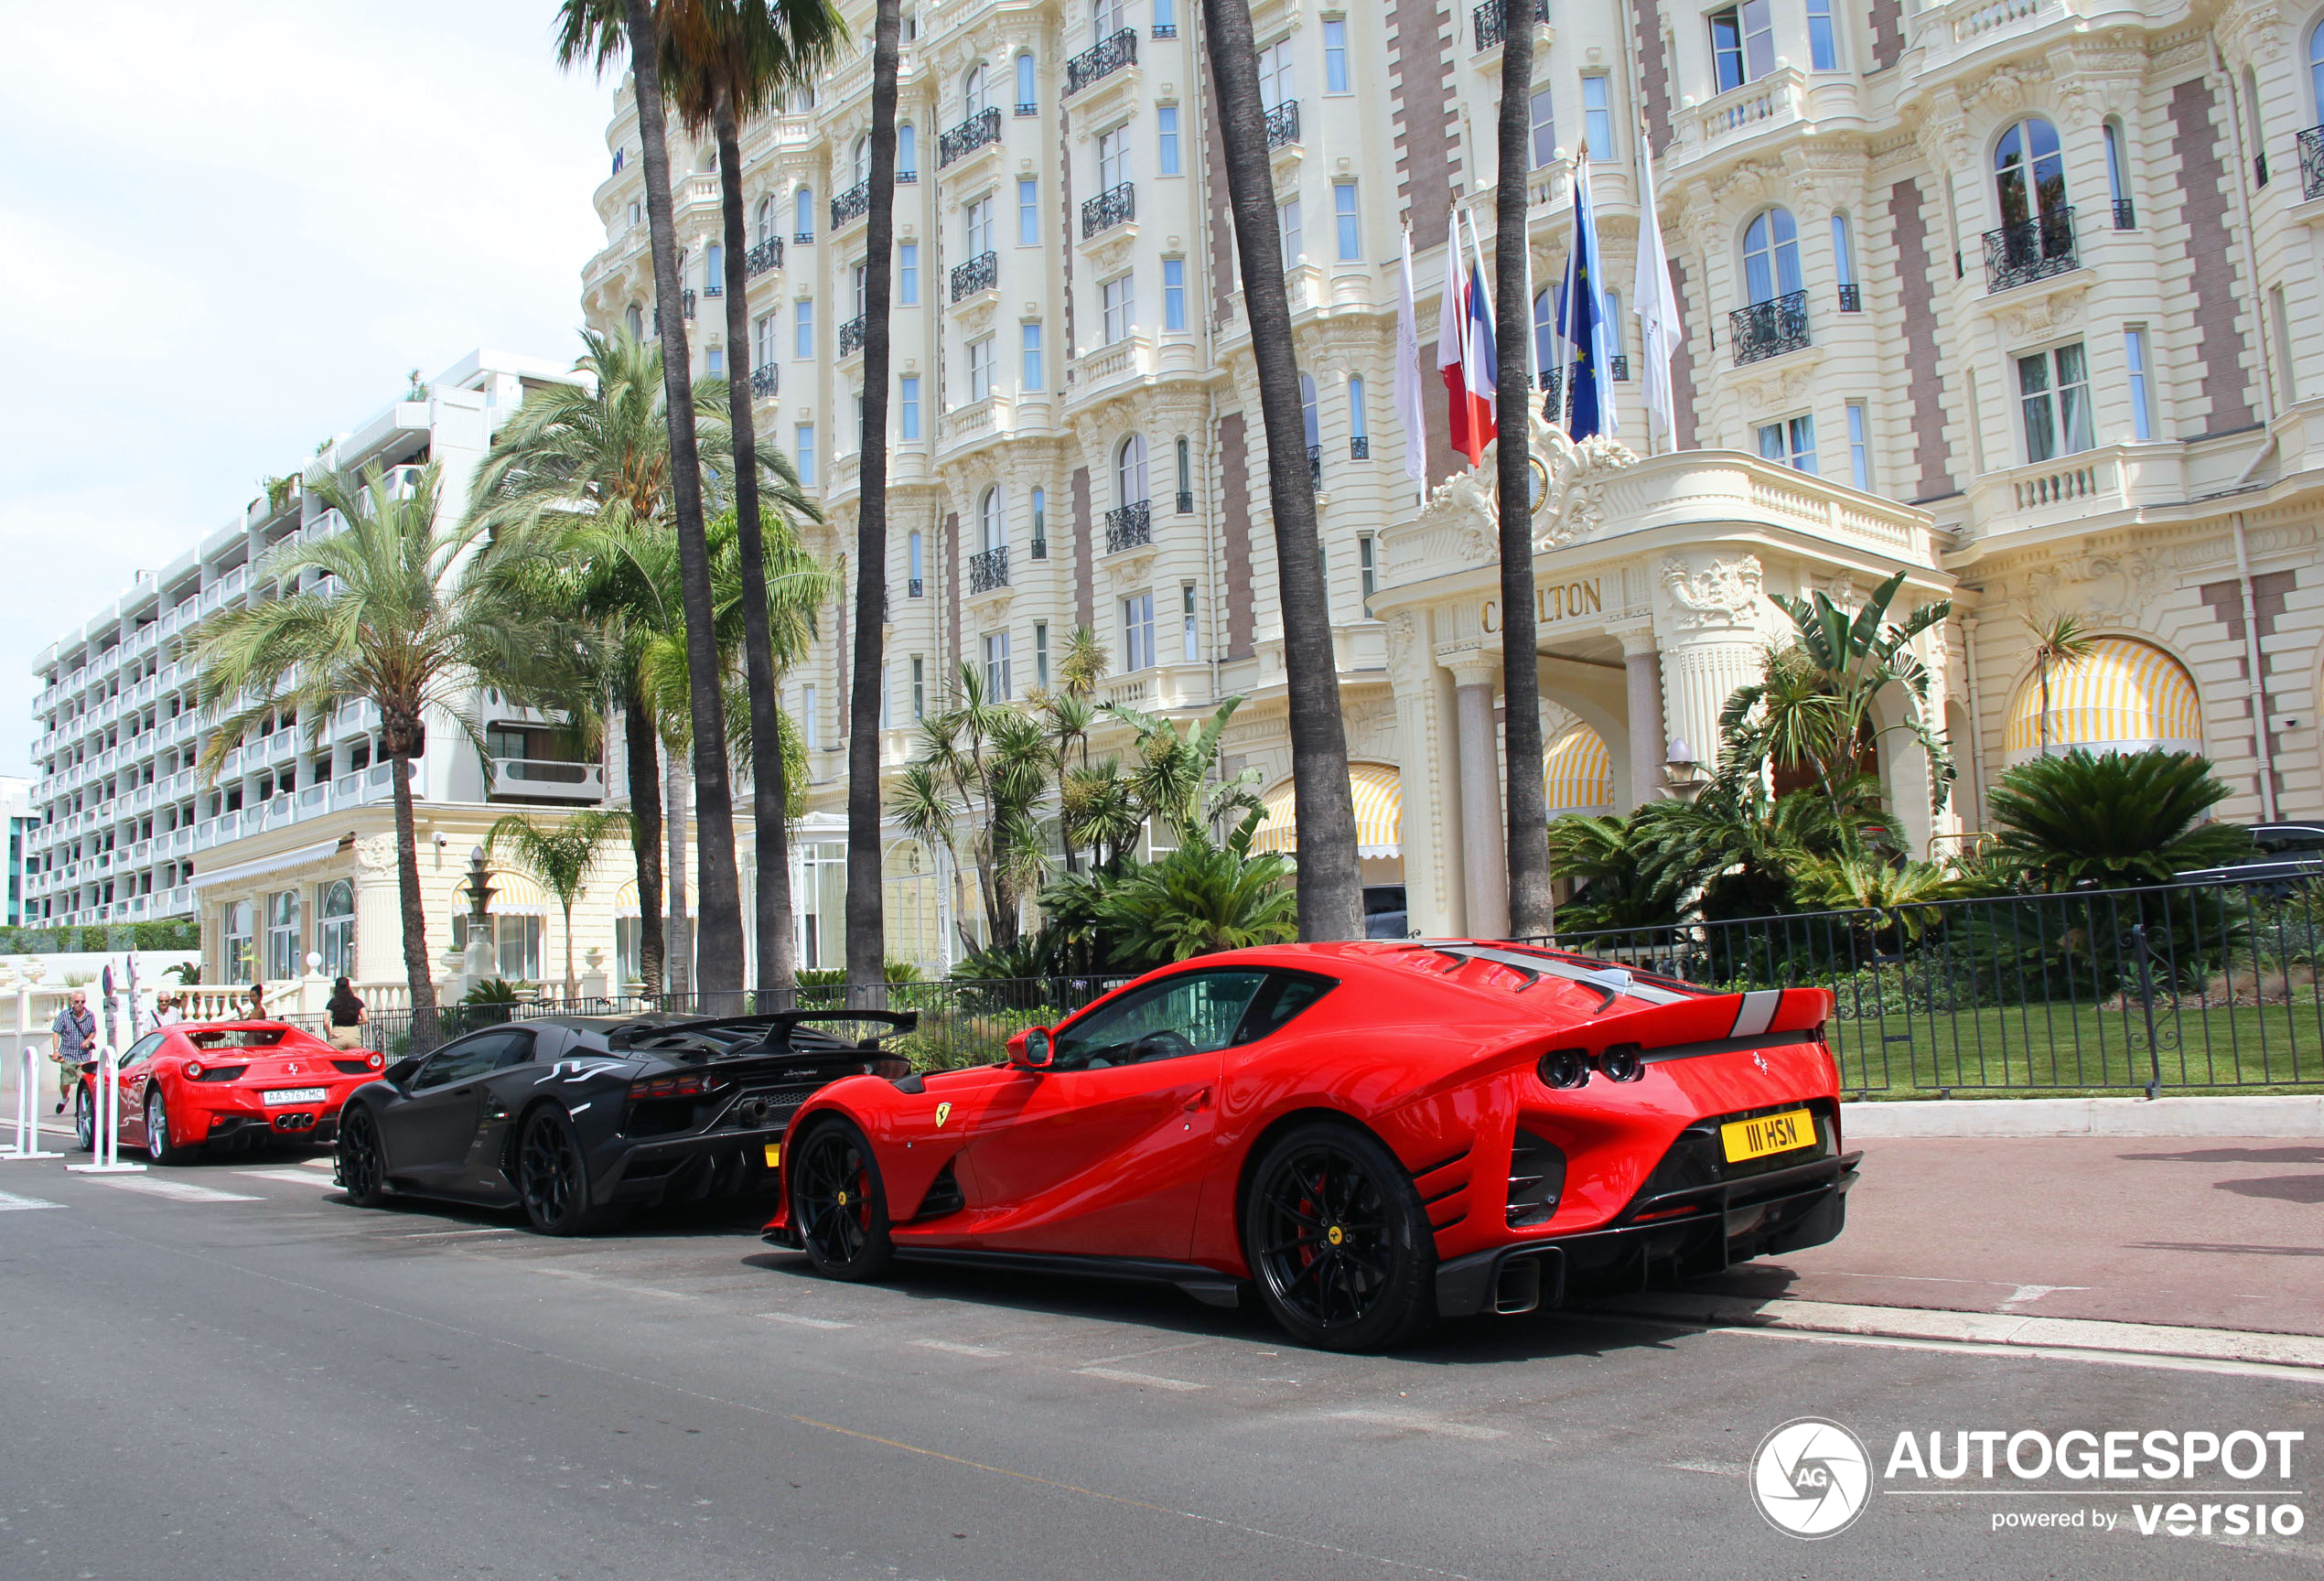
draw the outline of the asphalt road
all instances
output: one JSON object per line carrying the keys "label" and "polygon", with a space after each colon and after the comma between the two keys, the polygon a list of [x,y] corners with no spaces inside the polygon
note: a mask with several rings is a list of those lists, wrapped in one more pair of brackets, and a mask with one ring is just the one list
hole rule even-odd
{"label": "asphalt road", "polygon": [[[94,1179],[42,1161],[0,1167],[0,1578],[403,1577],[1241,1577],[2314,1576],[2323,1557],[2324,1377],[2278,1370],[1998,1355],[1966,1347],[1674,1328],[1566,1317],[1472,1320],[1392,1359],[1325,1356],[1285,1345],[1257,1313],[1207,1310],[1169,1291],[924,1273],[873,1288],[826,1284],[737,1223],[651,1221],[600,1242],[549,1242],[493,1218],[420,1206],[364,1213],[340,1200],[324,1171],[276,1159]],[[2239,1539],[2138,1535],[2124,1490],[2068,1483],[1879,1484],[1853,1528],[1816,1543],[1780,1535],[1757,1512],[1743,1469],[1764,1434],[1805,1414],[1849,1425],[1883,1462],[1900,1429],[2305,1431],[2289,1481],[2255,1482],[2302,1511],[2297,1534]],[[1994,1530],[1997,1513],[2098,1510],[2119,1516],[2114,1529]]]}

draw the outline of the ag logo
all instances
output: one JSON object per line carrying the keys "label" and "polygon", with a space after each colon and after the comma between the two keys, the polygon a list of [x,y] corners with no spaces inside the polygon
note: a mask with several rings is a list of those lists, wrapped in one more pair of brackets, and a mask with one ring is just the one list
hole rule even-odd
{"label": "ag logo", "polygon": [[946,1123],[952,1107],[950,1102],[942,1102],[936,1107],[934,1121],[936,1128],[941,1129]]}
{"label": "ag logo", "polygon": [[1753,1497],[1761,1513],[1777,1531],[1809,1541],[1834,1535],[1853,1524],[1867,1503],[1871,1482],[1868,1456],[1860,1440],[1847,1428],[1822,1418],[1802,1417],[1777,1427],[1761,1441],[1748,1469]]}

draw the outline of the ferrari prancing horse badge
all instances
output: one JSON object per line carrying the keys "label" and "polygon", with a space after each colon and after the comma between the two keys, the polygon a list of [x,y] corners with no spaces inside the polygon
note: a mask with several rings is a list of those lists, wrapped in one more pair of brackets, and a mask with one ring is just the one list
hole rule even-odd
{"label": "ferrari prancing horse badge", "polygon": [[942,1128],[946,1123],[952,1106],[949,1102],[939,1102],[935,1112],[935,1128]]}

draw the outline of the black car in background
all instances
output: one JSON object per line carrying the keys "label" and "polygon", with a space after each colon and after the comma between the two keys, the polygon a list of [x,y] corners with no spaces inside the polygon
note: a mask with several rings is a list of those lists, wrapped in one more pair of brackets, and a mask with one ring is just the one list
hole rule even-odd
{"label": "black car in background", "polygon": [[336,1150],[336,1179],[357,1206],[376,1207],[393,1193],[523,1209],[538,1231],[576,1234],[602,1227],[626,1209],[741,1197],[775,1187],[783,1133],[797,1107],[824,1083],[850,1074],[908,1075],[909,1061],[880,1048],[882,1039],[912,1029],[916,1014],[850,1010],[783,1012],[710,1020],[658,1013],[627,1017],[554,1016],[490,1027],[391,1066],[345,1100]]}
{"label": "black car in background", "polygon": [[2324,823],[2277,823],[2251,825],[2254,853],[2242,861],[2217,867],[2179,873],[2180,881],[2233,882],[2263,886],[2273,892],[2324,876]]}

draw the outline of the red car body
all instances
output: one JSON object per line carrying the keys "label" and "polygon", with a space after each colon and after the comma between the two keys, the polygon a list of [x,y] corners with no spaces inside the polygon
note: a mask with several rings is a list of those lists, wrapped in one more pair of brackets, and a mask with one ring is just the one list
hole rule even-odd
{"label": "red car body", "polygon": [[[148,1033],[119,1054],[121,1143],[144,1147],[156,1162],[177,1163],[205,1145],[248,1147],[268,1144],[321,1147],[334,1141],[341,1105],[349,1094],[377,1076],[384,1058],[366,1050],[339,1050],[300,1028],[274,1021],[182,1023]],[[91,1144],[98,1064],[84,1065],[76,1113],[81,1147]]]}
{"label": "red car body", "polygon": [[[1127,984],[1065,1022],[1048,1040],[1060,1065],[1033,1069],[1021,1034],[1007,1062],[906,1079],[847,1078],[823,1089],[800,1110],[786,1136],[784,1199],[768,1238],[816,1252],[810,1189],[787,1179],[817,1126],[840,1119],[860,1131],[871,1155],[856,1196],[876,1188],[880,1224],[895,1256],[1125,1274],[1167,1280],[1207,1300],[1232,1302],[1251,1279],[1271,1288],[1251,1244],[1253,1167],[1288,1128],[1335,1126],[1383,1144],[1409,1185],[1383,1178],[1376,1188],[1426,1211],[1425,1274],[1435,1315],[1523,1310],[1574,1296],[1717,1271],[1748,1257],[1829,1241],[1840,1230],[1856,1157],[1841,1153],[1838,1074],[1822,1031],[1834,1000],[1821,988],[1728,995],[1576,955],[1490,941],[1398,941],[1277,946],[1200,957]],[[1304,1008],[1257,1022],[1265,988],[1243,998],[1244,1021],[1221,1037],[1216,1018],[1173,1041],[1105,1044],[1109,1027],[1165,1014],[1138,1007],[1230,1002],[1250,973],[1303,984]],[[1333,1221],[1304,1258],[1342,1244],[1321,1175],[1281,1208],[1295,1238]],[[1340,1171],[1361,1173],[1362,1151],[1352,1140]],[[1089,1046],[1116,1056],[1070,1069]]]}

